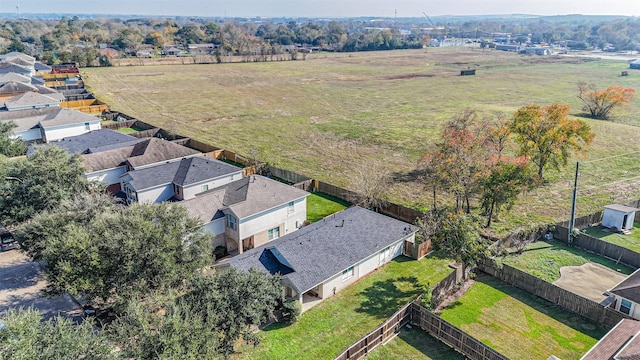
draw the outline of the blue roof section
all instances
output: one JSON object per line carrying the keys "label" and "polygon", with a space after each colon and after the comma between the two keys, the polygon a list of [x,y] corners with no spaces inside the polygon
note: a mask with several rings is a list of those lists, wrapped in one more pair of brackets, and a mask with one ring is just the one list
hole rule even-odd
{"label": "blue roof section", "polygon": [[139,139],[132,136],[108,129],[100,129],[76,136],[64,138],[61,140],[50,144],[64,149],[71,154],[87,154],[121,147],[129,145],[133,142],[143,141],[143,139]]}
{"label": "blue roof section", "polygon": [[[253,268],[259,271],[272,273],[283,266],[295,270],[284,275],[298,291],[304,292],[320,284],[348,268],[381,251],[392,244],[417,231],[415,226],[360,207],[354,206],[325,219],[317,222],[232,258],[224,264],[245,270]],[[272,262],[277,259],[277,264]]]}

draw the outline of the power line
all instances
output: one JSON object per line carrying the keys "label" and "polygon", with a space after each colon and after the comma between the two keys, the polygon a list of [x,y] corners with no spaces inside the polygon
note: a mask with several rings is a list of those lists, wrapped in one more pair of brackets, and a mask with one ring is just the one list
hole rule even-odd
{"label": "power line", "polygon": [[610,156],[602,158],[589,160],[581,161],[579,162],[583,164],[586,163],[590,163],[598,161],[612,159],[612,158],[616,158],[632,154],[635,154],[640,153],[640,149],[639,151],[635,151],[633,152],[615,155]]}

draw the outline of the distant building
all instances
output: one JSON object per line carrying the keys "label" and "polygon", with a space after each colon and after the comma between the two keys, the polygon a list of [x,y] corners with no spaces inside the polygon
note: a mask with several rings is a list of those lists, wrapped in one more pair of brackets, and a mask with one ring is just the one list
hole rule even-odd
{"label": "distant building", "polygon": [[630,69],[640,69],[640,59],[636,60],[630,63]]}

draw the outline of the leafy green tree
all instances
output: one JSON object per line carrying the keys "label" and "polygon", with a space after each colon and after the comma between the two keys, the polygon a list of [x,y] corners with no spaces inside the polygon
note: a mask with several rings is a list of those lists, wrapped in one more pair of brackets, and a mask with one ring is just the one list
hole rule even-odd
{"label": "leafy green tree", "polygon": [[127,309],[124,315],[114,322],[111,327],[114,335],[114,340],[123,346],[123,352],[126,357],[141,358],[179,359],[227,358],[233,353],[235,344],[240,340],[256,345],[259,340],[251,328],[273,317],[277,305],[281,302],[283,293],[278,277],[251,270],[247,272],[232,269],[212,275],[201,275],[195,278],[192,289],[174,301],[168,301],[160,305],[156,303],[135,303]]}
{"label": "leafy green tree", "polygon": [[487,255],[489,244],[481,238],[478,227],[478,222],[472,214],[468,214],[450,212],[441,214],[438,221],[438,225],[433,235],[434,249],[443,251],[449,256],[455,260],[462,266],[463,276],[466,276],[466,269],[475,265],[483,258]]}
{"label": "leafy green tree", "polygon": [[511,208],[517,199],[518,195],[528,186],[532,184],[532,179],[529,167],[526,160],[518,162],[500,161],[491,169],[489,174],[484,180],[482,184],[482,193],[481,206],[487,216],[487,227],[491,226],[492,219],[500,210],[505,209],[507,210]]}
{"label": "leafy green tree", "polygon": [[105,337],[96,332],[93,326],[89,321],[78,324],[67,318],[59,316],[43,321],[42,315],[36,310],[32,308],[24,309],[9,308],[0,318],[0,322],[5,326],[0,329],[0,358],[18,360],[81,359],[116,359],[115,346]]}
{"label": "leafy green tree", "polygon": [[17,156],[24,154],[26,149],[23,141],[20,138],[14,139],[11,137],[13,134],[13,130],[17,125],[11,121],[7,123],[0,123],[0,154],[10,157]]}
{"label": "leafy green tree", "polygon": [[67,292],[76,295],[84,295],[97,307],[114,309],[118,313],[130,299],[143,298],[155,292],[165,292],[171,289],[182,289],[197,271],[212,261],[210,237],[204,233],[198,222],[190,217],[182,207],[171,207],[167,204],[137,204],[127,207],[113,204],[97,195],[84,195],[65,202],[57,209],[38,215],[24,225],[17,236],[29,256],[36,260],[43,260],[43,271],[48,281],[47,292],[51,294],[61,294]]}
{"label": "leafy green tree", "polygon": [[70,156],[62,149],[52,146],[39,148],[26,158],[8,162],[0,170],[0,222],[6,225],[16,225],[29,219],[39,212],[56,208],[61,202],[88,190],[91,186],[85,178],[81,159],[78,155]]}
{"label": "leafy green tree", "polygon": [[561,165],[565,167],[569,158],[574,152],[586,153],[587,146],[591,144],[595,135],[591,130],[590,126],[580,119],[569,119],[569,105],[555,104],[543,107],[536,104],[532,104],[521,108],[515,113],[511,123],[511,129],[519,146],[518,155],[528,157],[537,167],[538,180],[543,181],[543,171],[550,167],[558,170]]}

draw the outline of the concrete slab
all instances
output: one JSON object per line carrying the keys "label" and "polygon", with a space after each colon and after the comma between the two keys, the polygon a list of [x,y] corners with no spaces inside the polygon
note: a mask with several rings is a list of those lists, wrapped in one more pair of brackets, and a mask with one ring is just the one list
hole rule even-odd
{"label": "concrete slab", "polygon": [[603,293],[612,288],[627,277],[625,274],[618,272],[599,264],[591,263],[587,263],[580,266],[565,266],[560,269],[561,278],[555,281],[553,284],[599,303],[607,297]]}

